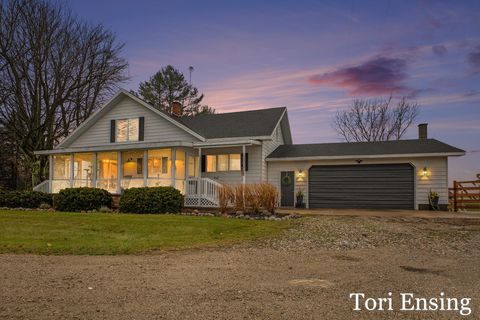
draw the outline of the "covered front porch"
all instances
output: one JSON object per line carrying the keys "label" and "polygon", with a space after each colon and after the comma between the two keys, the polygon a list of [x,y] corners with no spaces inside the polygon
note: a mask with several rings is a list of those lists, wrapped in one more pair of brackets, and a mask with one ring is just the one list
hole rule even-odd
{"label": "covered front porch", "polygon": [[[57,193],[64,188],[92,187],[104,189],[113,194],[121,195],[123,190],[134,187],[146,187],[171,186],[181,191],[185,198],[185,206],[208,206],[213,207],[218,206],[218,197],[219,189],[222,185],[218,178],[207,176],[214,162],[215,169],[223,170],[218,164],[202,152],[207,145],[203,144],[199,146],[178,146],[174,147],[133,145],[126,146],[122,149],[114,150],[91,148],[93,150],[53,150],[47,153],[49,157],[49,179],[36,186],[34,190],[49,193]],[[221,144],[216,146],[208,145],[208,148],[233,147],[238,150],[238,158],[234,155],[227,155],[229,160],[228,168],[234,168],[237,173],[231,173],[241,177],[241,181],[245,183],[246,144],[242,145]],[[205,177],[201,177],[203,170]],[[123,146],[114,146],[118,148]]]}

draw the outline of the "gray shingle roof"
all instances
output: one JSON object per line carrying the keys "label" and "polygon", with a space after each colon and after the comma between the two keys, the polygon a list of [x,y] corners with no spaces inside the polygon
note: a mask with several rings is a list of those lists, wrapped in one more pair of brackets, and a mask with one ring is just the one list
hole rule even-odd
{"label": "gray shingle roof", "polygon": [[193,117],[183,117],[174,119],[208,139],[223,138],[232,138],[258,136],[270,136],[275,128],[282,115],[286,109],[284,106],[279,108],[275,108],[236,112],[229,113],[211,114],[198,115]]}
{"label": "gray shingle roof", "polygon": [[434,139],[418,139],[414,140],[404,140],[392,141],[372,142],[330,143],[310,144],[282,145],[273,151],[267,158],[287,158],[306,157],[335,156],[356,156],[402,154],[450,153],[463,153],[465,151]]}

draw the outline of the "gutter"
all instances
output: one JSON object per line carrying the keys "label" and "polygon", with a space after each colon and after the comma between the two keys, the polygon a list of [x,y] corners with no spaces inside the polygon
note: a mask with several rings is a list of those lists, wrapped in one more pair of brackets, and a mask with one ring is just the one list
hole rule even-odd
{"label": "gutter", "polygon": [[368,155],[356,155],[334,156],[316,156],[294,157],[268,158],[265,160],[271,162],[290,161],[299,161],[322,160],[329,160],[352,159],[367,159],[390,158],[405,158],[428,157],[440,157],[457,156],[461,156],[465,155],[465,152],[451,152],[447,153],[425,153],[403,154],[390,154]]}

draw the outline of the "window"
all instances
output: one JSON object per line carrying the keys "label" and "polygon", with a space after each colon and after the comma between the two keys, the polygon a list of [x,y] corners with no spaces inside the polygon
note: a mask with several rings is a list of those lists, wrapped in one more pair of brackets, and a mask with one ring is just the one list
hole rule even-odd
{"label": "window", "polygon": [[148,150],[148,174],[149,178],[170,178],[171,166],[171,149],[158,149],[154,150]]}
{"label": "window", "polygon": [[185,179],[185,152],[180,150],[176,150],[175,170],[175,179],[177,179],[181,180]]}
{"label": "window", "polygon": [[101,188],[107,190],[112,193],[117,193],[117,160],[118,156],[117,152],[98,152],[97,155],[97,188]]}
{"label": "window", "polygon": [[143,179],[143,161],[144,151],[122,151],[123,178],[128,179],[133,179],[131,178],[139,179]]}
{"label": "window", "polygon": [[74,179],[87,180],[92,180],[93,176],[93,153],[75,153],[74,156]]}
{"label": "window", "polygon": [[189,177],[198,177],[198,157],[196,156],[189,156]]}
{"label": "window", "polygon": [[240,171],[241,169],[241,155],[239,154],[230,154],[229,167],[231,172],[232,171]]}
{"label": "window", "polygon": [[217,158],[217,167],[218,171],[228,171],[229,157],[229,155],[227,154],[225,155],[218,155]]}
{"label": "window", "polygon": [[206,158],[206,171],[209,172],[216,172],[216,156],[214,155],[207,155]]}
{"label": "window", "polygon": [[216,172],[241,171],[241,154],[237,154],[230,154],[210,155],[206,155],[206,167],[205,165],[206,172]]}
{"label": "window", "polygon": [[74,153],[74,187],[92,187],[93,177],[94,173],[93,170],[94,162],[93,164],[94,154],[92,153]]}
{"label": "window", "polygon": [[53,158],[53,179],[56,180],[69,180],[70,178],[70,155],[54,155]]}
{"label": "window", "polygon": [[99,152],[97,155],[97,180],[102,180],[106,179],[115,180],[117,179],[117,152]]}
{"label": "window", "polygon": [[139,141],[139,118],[132,118],[129,119],[116,120],[116,140],[114,141],[120,142]]}

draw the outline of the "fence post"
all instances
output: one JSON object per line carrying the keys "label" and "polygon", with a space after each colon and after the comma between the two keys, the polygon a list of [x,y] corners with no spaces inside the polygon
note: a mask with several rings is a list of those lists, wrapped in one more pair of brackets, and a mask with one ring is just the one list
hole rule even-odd
{"label": "fence post", "polygon": [[453,182],[454,188],[453,192],[454,192],[453,196],[454,208],[454,212],[457,212],[458,211],[457,200],[458,183],[457,181],[456,181]]}

